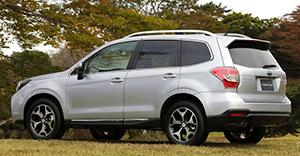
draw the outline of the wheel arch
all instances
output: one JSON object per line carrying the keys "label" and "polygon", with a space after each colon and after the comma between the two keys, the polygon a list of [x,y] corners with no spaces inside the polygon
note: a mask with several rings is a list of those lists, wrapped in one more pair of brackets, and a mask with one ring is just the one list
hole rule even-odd
{"label": "wheel arch", "polygon": [[26,123],[26,115],[28,110],[33,103],[39,99],[45,98],[50,100],[53,101],[58,108],[63,119],[63,121],[65,117],[64,116],[63,110],[61,105],[58,99],[54,96],[50,94],[46,93],[39,93],[41,94],[37,94],[29,98],[26,102],[24,109],[23,116],[24,122],[24,126],[25,130],[27,128]]}
{"label": "wheel arch", "polygon": [[[196,105],[199,109],[203,115],[205,122],[207,122],[207,118],[205,109],[203,105],[203,104],[200,99],[195,96],[191,94],[183,93],[179,93],[181,94],[176,94],[169,97],[163,104],[162,109],[161,107],[160,119],[161,125],[165,125],[164,124],[164,119],[166,114],[168,110],[172,105],[173,104],[179,101],[192,101],[196,103]],[[165,126],[161,126],[163,127]]]}

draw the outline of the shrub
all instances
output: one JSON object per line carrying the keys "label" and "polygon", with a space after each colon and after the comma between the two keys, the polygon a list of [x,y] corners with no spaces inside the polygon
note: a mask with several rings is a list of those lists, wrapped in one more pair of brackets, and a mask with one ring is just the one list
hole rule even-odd
{"label": "shrub", "polygon": [[288,87],[286,93],[290,100],[291,100],[292,106],[292,112],[290,117],[288,121],[284,126],[275,128],[267,128],[267,131],[266,136],[269,137],[283,136],[289,133],[293,134],[291,135],[296,135],[299,133],[300,133],[298,130],[300,127],[300,85],[298,82],[298,85],[294,86]]}

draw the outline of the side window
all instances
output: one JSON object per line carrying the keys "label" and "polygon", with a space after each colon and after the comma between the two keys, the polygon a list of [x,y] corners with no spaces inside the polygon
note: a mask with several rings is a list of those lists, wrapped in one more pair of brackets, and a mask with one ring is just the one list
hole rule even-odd
{"label": "side window", "polygon": [[122,43],[110,46],[100,51],[89,59],[84,63],[85,71],[88,75],[88,73],[92,73],[117,70],[122,70],[126,69],[131,56],[138,42],[125,42],[127,43]]}
{"label": "side window", "polygon": [[148,68],[165,67],[174,66],[176,65],[177,49],[178,41],[145,41],[142,47],[137,61],[136,68],[136,69],[141,68]]}
{"label": "side window", "polygon": [[211,54],[206,44],[204,43],[199,42],[183,41],[182,44],[182,48],[181,61],[183,66],[186,65],[190,65],[199,63],[210,60],[211,58]]}

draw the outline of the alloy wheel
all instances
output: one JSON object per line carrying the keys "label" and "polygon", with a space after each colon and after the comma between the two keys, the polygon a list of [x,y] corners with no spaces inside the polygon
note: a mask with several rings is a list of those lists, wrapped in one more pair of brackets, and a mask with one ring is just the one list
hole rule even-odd
{"label": "alloy wheel", "polygon": [[194,112],[190,109],[186,107],[181,107],[173,111],[169,119],[169,130],[171,134],[174,139],[180,142],[187,142],[192,139],[195,135],[197,131],[198,127],[198,123],[197,118]]}
{"label": "alloy wheel", "polygon": [[45,137],[49,135],[53,130],[55,126],[55,116],[54,112],[52,108],[45,104],[40,104],[35,107],[31,113],[30,118],[30,122],[31,128],[36,135],[40,137]]}

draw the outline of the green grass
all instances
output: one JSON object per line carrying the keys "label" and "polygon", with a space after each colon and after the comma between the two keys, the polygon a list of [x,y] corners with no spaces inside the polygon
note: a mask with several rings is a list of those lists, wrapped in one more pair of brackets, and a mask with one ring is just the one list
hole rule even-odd
{"label": "green grass", "polygon": [[121,142],[103,142],[92,140],[42,140],[20,139],[21,140],[13,139],[4,139],[0,140],[0,155],[106,155],[110,156],[122,155],[120,156],[129,155],[155,155],[159,156],[180,155],[180,156],[201,155],[255,155],[259,156],[264,155],[285,155],[291,156],[300,154],[300,137],[290,136],[279,138],[264,138],[261,142],[256,145],[250,145],[230,144],[221,133],[211,133],[205,144],[201,146],[192,146],[174,145],[170,144],[166,141],[151,141],[133,140],[135,141],[126,140],[126,135]]}

